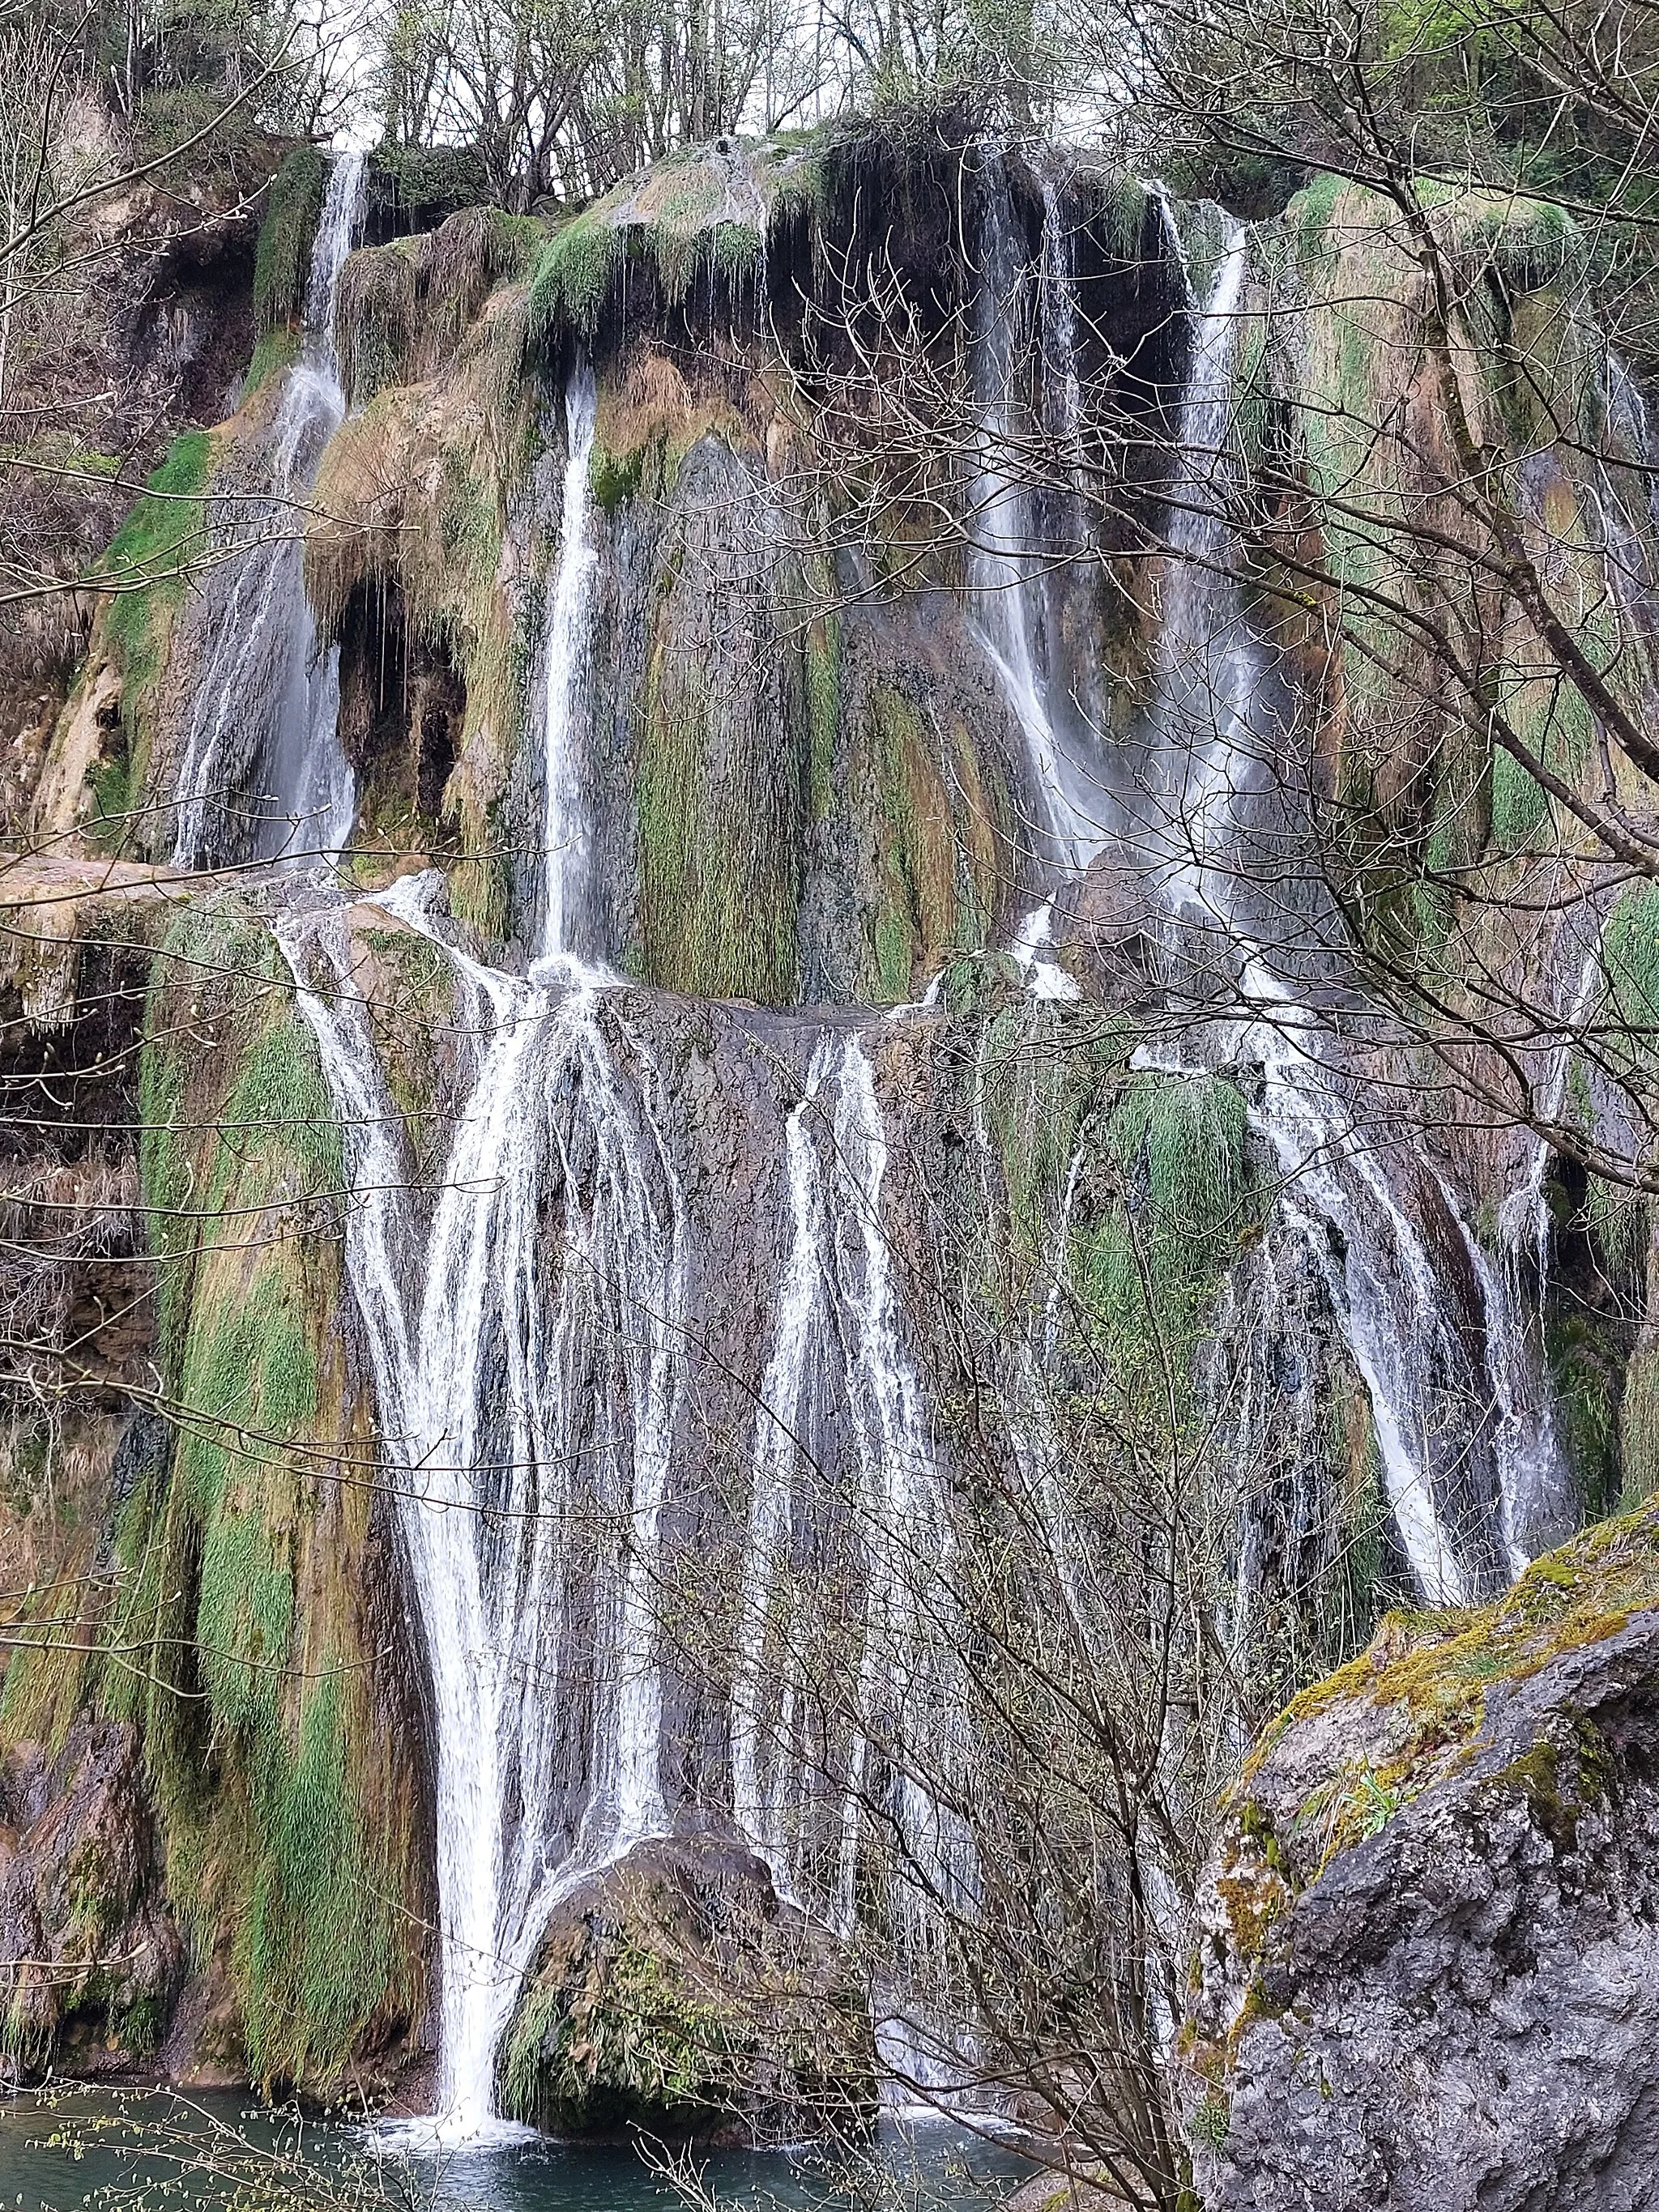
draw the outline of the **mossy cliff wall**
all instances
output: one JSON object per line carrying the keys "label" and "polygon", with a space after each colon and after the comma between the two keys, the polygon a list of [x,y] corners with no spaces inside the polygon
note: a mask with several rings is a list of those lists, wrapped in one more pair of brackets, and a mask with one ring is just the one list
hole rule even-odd
{"label": "mossy cliff wall", "polygon": [[7,1971],[5,2034],[11,2056],[37,2064],[70,2032],[107,2066],[145,2062],[171,2030],[165,2063],[178,2074],[324,2087],[410,2038],[423,2008],[430,1863],[417,1655],[410,1648],[389,1510],[375,1480],[374,1425],[343,1339],[338,1243],[342,1161],[333,1108],[275,943],[244,905],[222,896],[169,915],[161,901],[128,910],[155,948],[140,1035],[123,1039],[137,1125],[135,1205],[155,1262],[128,1282],[145,1346],[112,1459],[88,1482],[86,1538],[69,1534],[36,1634],[11,1653],[0,1712],[17,1814],[7,1881],[36,1897],[40,1937]]}
{"label": "mossy cliff wall", "polygon": [[[709,1644],[729,1650],[753,1472],[754,1399],[766,1368],[790,1225],[786,1130],[817,1048],[845,1017],[798,1019],[800,1008],[907,1008],[862,1029],[890,1139],[880,1225],[887,1232],[942,1449],[973,1472],[994,1588],[984,1595],[1018,1620],[1031,1581],[996,1502],[1033,1438],[1053,1449],[1077,1542],[1102,1582],[1138,1590],[1146,1562],[1127,1531],[1178,1522],[1200,1531],[1217,1588],[1241,1588],[1238,1630],[1255,1717],[1327,1667],[1351,1658],[1407,1577],[1382,1506],[1374,1419],[1330,1298],[1273,1203],[1277,1164],[1251,1133],[1255,1079],[1156,1072],[1136,1063],[1168,946],[1109,852],[1060,905],[1076,1006],[1038,1004],[999,946],[1036,894],[1047,836],[1024,733],[963,607],[970,434],[952,471],[909,447],[845,465],[835,374],[857,359],[860,271],[878,253],[941,362],[967,343],[973,276],[962,251],[971,151],[877,131],[811,146],[692,154],[558,226],[465,208],[418,237],[380,240],[348,267],[341,324],[353,411],[329,446],[307,525],[307,579],[342,660],[341,733],[357,773],[361,813],[344,869],[362,890],[429,865],[441,922],[510,966],[538,939],[548,598],[568,439],[562,396],[580,355],[597,379],[584,796],[592,828],[583,951],[629,979],[599,1018],[605,1051],[642,1097],[650,1086],[694,1254],[666,1612],[684,1640],[665,1667],[670,1779],[699,1817],[725,1814],[728,1683],[699,1674]],[[38,1060],[54,1022],[72,1040],[113,950],[82,947],[73,913],[95,883],[145,905],[120,923],[125,1091],[110,1111],[100,1171],[125,1177],[140,1315],[79,1434],[78,1519],[48,1536],[24,1522],[54,1462],[21,1462],[2,1534],[76,1580],[74,1638],[19,1636],[6,1673],[3,1923],[12,2051],[31,2064],[69,2045],[119,2065],[161,2041],[168,2068],[324,2087],[391,2069],[420,2051],[429,2026],[433,1867],[424,1677],[343,1281],[345,1150],[311,1034],[270,929],[319,893],[292,877],[233,893],[167,880],[179,722],[213,606],[170,571],[211,535],[213,495],[247,462],[292,346],[303,157],[276,199],[258,277],[265,328],[236,418],[188,434],[106,558],[106,601],[83,681],[61,725],[38,803],[70,856],[64,886],[38,884],[8,1018]],[[1421,471],[1440,449],[1423,372],[1420,299],[1376,207],[1317,184],[1259,239],[1254,306],[1287,288],[1295,312],[1251,321],[1233,430],[1263,509],[1249,542],[1252,616],[1316,706],[1308,788],[1336,822],[1335,870],[1372,939],[1448,989],[1481,958],[1535,983],[1561,948],[1502,932],[1505,897],[1544,881],[1559,826],[1498,751],[1449,726],[1392,633],[1322,649],[1329,603],[1379,581],[1372,532],[1326,546],[1328,592],[1309,593],[1287,551],[1298,487],[1346,488],[1384,519],[1432,490]],[[1191,343],[1192,313],[1168,225],[1126,179],[1066,173],[1081,389],[1123,432],[1095,489],[1051,483],[1033,500],[1034,531],[1069,551],[1036,601],[1030,642],[1061,743],[1104,744],[1127,776],[1145,767],[1160,576],[1154,526]],[[868,2052],[811,2082],[787,2005],[779,2045],[709,2011],[702,1970],[720,1915],[677,1869],[653,1868],[648,1934],[630,1900],[588,1895],[543,1959],[507,2042],[505,2087],[519,2109],[546,2118],[724,2120],[860,2101]],[[1647,1222],[1601,1189],[1561,1185],[1559,1260],[1547,1316],[1585,1504],[1650,1483]],[[346,923],[403,1124],[416,1218],[430,1206],[477,1040],[440,955],[384,908],[356,908]],[[1329,1835],[1237,1816],[1287,1923],[1391,1834],[1403,1849],[1457,1772],[1418,1788],[1468,1714],[1436,1689],[1426,1737],[1376,1735],[1376,1760],[1326,1778]],[[1493,1620],[1386,1632],[1427,1640],[1483,1684],[1488,1723],[1513,1708],[1568,1766],[1581,1757],[1543,1710],[1565,1584],[1535,1571]],[[1217,1955],[1224,1989],[1194,2015],[1195,2127],[1206,2156],[1248,2141],[1249,2098],[1226,2085],[1278,2016],[1262,1947]],[[1438,1159],[1494,1254],[1516,1144],[1438,1111]],[[1516,234],[1471,216],[1511,310],[1547,328],[1565,302],[1571,258],[1522,253]],[[1512,610],[1499,610],[1493,695],[1522,727],[1543,714]],[[1646,907],[1633,902],[1612,939],[1623,1026],[1643,1027]],[[844,1515],[856,1443],[845,1405],[815,1408],[820,1476]],[[591,1159],[575,1147],[539,1231],[550,1285]],[[766,1910],[766,1884],[741,1869],[763,1979],[799,1931]],[[1638,1649],[1641,1621],[1573,1632],[1609,1685]],[[1470,1748],[1534,1881],[1547,1790],[1518,1812]],[[1569,462],[1544,455],[1542,508],[1574,540]],[[1010,207],[1040,251],[1041,180],[1011,161]],[[837,1966],[799,1949],[792,1968],[815,2003],[844,1999]],[[1315,393],[1325,440],[1279,449],[1290,398]],[[608,2026],[637,2003],[658,2036],[617,2059]],[[1253,1806],[1318,1716],[1306,1711],[1249,1784]],[[1580,1846],[1578,1769],[1547,1820]],[[1540,757],[1572,767],[1582,732],[1543,727]],[[1638,1559],[1645,1522],[1606,1537],[1606,1560]],[[1519,403],[1471,356],[1469,378],[1493,407]],[[1190,222],[1200,291],[1218,227]],[[1592,1285],[1614,1280],[1629,1311],[1591,1312]],[[77,1050],[80,1101],[110,1084]],[[535,1109],[578,1126],[568,1086]],[[1371,418],[1408,416],[1409,435],[1378,441]]]}

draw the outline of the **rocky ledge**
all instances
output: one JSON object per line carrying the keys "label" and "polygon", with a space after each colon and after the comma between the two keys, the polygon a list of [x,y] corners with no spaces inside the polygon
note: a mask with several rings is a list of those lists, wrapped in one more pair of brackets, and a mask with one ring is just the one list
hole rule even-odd
{"label": "rocky ledge", "polygon": [[1262,1741],[1234,1795],[1200,1903],[1202,1935],[1182,2039],[1183,2092],[1199,2193],[1209,2212],[1294,2207],[1307,2212],[1562,2212],[1651,2204],[1659,2165],[1659,1510],[1650,1507],[1600,1527],[1534,1565],[1503,1601],[1480,1612],[1389,1616],[1365,1655],[1294,1703]]}

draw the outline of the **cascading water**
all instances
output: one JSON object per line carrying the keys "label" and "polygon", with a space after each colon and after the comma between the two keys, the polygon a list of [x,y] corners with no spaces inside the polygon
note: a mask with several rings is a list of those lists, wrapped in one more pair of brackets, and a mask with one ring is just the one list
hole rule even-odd
{"label": "cascading water", "polygon": [[[855,1029],[821,1034],[786,1133],[790,1225],[770,1354],[758,1395],[753,1483],[743,1566],[731,1723],[733,1814],[770,1863],[785,1894],[803,1901],[850,1937],[858,1927],[860,1856],[872,1810],[896,1842],[899,1873],[884,1901],[884,1948],[894,1976],[878,2042],[894,2078],[946,2093],[962,2075],[951,2028],[906,2000],[931,1949],[940,1916],[969,1912],[978,1879],[970,1833],[953,1806],[970,1772],[970,1753],[957,1723],[963,1701],[954,1688],[949,1495],[917,1373],[902,1342],[900,1301],[881,1211],[888,1149],[871,1063]],[[778,1605],[790,1602],[793,1558],[848,1512],[849,1582],[860,1617],[848,1739],[831,1747],[809,1740],[812,1674],[798,1682],[787,1644],[774,1649]],[[872,1808],[872,1754],[885,1778]]]}
{"label": "cascading water", "polygon": [[[977,508],[995,520],[975,574],[976,606],[991,577],[1003,612],[985,641],[1026,734],[1063,860],[1082,866],[1111,843],[1140,878],[1197,994],[1182,1006],[1180,1043],[1141,1048],[1139,1062],[1176,1072],[1254,1067],[1250,1115],[1279,1163],[1285,1216],[1304,1235],[1369,1391],[1385,1486],[1403,1549],[1422,1593],[1433,1602],[1461,1602],[1513,1563],[1518,1498],[1554,1486],[1560,1467],[1551,1426],[1518,1383],[1534,1370],[1513,1303],[1503,1297],[1415,1134],[1346,1068],[1326,1009],[1340,1003],[1364,1018],[1333,965],[1329,923],[1316,896],[1285,889],[1286,799],[1274,773],[1287,750],[1283,714],[1238,595],[1226,498],[1232,359],[1248,265],[1248,236],[1234,225],[1194,331],[1172,489],[1150,762],[1115,823],[1096,782],[1061,762],[1039,688],[1029,675],[1029,552],[1017,490],[983,467]],[[1005,305],[1018,291],[1019,256],[1004,172],[994,163],[986,173],[981,329],[985,394],[1009,390],[1018,328]],[[1015,955],[1030,971],[1049,917],[1045,908],[1023,928]],[[1474,1297],[1461,1304],[1444,1278],[1460,1262],[1469,1268]],[[1471,1359],[1470,1337],[1484,1341],[1484,1358]],[[982,420],[1009,434],[988,405]]]}
{"label": "cascading water", "polygon": [[[1501,1336],[1511,1317],[1500,1304],[1485,1307],[1486,1364],[1470,1361],[1463,1316],[1447,1289],[1446,1227],[1473,1249],[1443,1180],[1427,1170],[1419,1144],[1373,1092],[1343,1074],[1335,1036],[1296,972],[1308,969],[1317,924],[1274,900],[1268,911],[1280,941],[1268,950],[1252,912],[1250,823],[1267,763],[1283,757],[1285,738],[1264,699],[1265,669],[1238,600],[1224,495],[1231,357],[1249,253],[1245,234],[1235,229],[1198,331],[1181,433],[1159,659],[1157,764],[1135,830],[1152,862],[1158,892],[1182,936],[1220,949],[1224,975],[1248,1011],[1242,1020],[1226,1020],[1203,1050],[1206,1064],[1259,1066],[1261,1086],[1252,1111],[1279,1165],[1284,1205],[1324,1275],[1369,1394],[1386,1491],[1407,1560],[1431,1602],[1460,1603],[1491,1579],[1521,1439],[1505,1434],[1498,1406],[1512,1354]],[[1437,1263],[1419,1220],[1437,1212],[1443,1232]]]}
{"label": "cascading water", "polygon": [[[649,1060],[603,991],[604,977],[570,958],[565,939],[579,912],[580,875],[562,864],[582,851],[579,769],[570,738],[586,667],[593,380],[580,367],[567,393],[568,468],[544,660],[546,891],[542,953],[526,981],[477,964],[443,943],[426,915],[434,881],[399,883],[380,902],[443,951],[455,981],[458,1027],[485,1039],[422,1249],[411,1218],[400,1127],[377,1060],[344,913],[336,908],[290,930],[285,944],[300,980],[315,954],[334,971],[334,994],[301,993],[354,1154],[348,1271],[372,1349],[386,1471],[397,1490],[433,1680],[437,1759],[443,2123],[463,2135],[491,2123],[495,2050],[552,1907],[574,1881],[665,1826],[653,1575],[670,1474],[684,1327],[684,1212],[674,1164],[653,1114]],[[544,1218],[556,1202],[563,1224],[556,1293],[550,1304]]]}
{"label": "cascading water", "polygon": [[[865,1617],[857,1709],[893,1724],[925,1717],[922,1699],[909,1716],[890,1670],[884,1685],[878,1670],[921,1662],[924,1612],[941,1595],[949,1533],[943,1483],[919,1378],[902,1341],[899,1302],[881,1211],[888,1150],[870,1061],[856,1030],[831,1030],[820,1036],[786,1133],[790,1233],[778,1297],[773,1344],[758,1398],[732,1730],[734,1812],[793,1891],[805,1885],[781,1814],[786,1793],[800,1782],[799,1753],[777,1710],[791,1699],[791,1685],[763,1656],[772,1602],[788,1572],[792,1522],[823,1508],[811,1489],[836,1479],[836,1422],[850,1426]],[[834,1887],[842,1926],[853,1924],[860,1748],[854,1747]],[[916,1848],[939,1824],[938,1809],[915,1798],[900,1811],[921,1819],[907,1839]],[[927,1846],[928,1863],[953,1893],[972,1885],[964,1863],[939,1861]]]}
{"label": "cascading water", "polygon": [[[952,1579],[955,1501],[924,1397],[884,1224],[889,1152],[870,1050],[855,1024],[794,1018],[769,1039],[800,1090],[781,1123],[780,1251],[759,1379],[719,1728],[729,1763],[729,1824],[715,1748],[695,1785],[672,1770],[660,1590],[693,1431],[701,1218],[649,1021],[599,960],[590,665],[598,561],[591,489],[597,386],[580,361],[566,388],[560,531],[533,689],[542,714],[540,933],[527,976],[479,964],[434,917],[437,878],[406,878],[370,903],[439,953],[465,1093],[435,1190],[422,1197],[371,1023],[363,939],[346,904],[293,906],[280,932],[338,1109],[352,1172],[346,1267],[372,1358],[384,1471],[397,1498],[432,1683],[441,1920],[441,2118],[458,2134],[492,2124],[497,2048],[554,1908],[580,1881],[692,1814],[752,1839],[784,1897],[849,1938],[878,1930],[891,1983],[878,1997],[890,2062],[948,2089],[964,2030],[941,2022],[940,1928],[971,1920],[981,1873],[960,1806],[972,1785]],[[1194,331],[1173,481],[1152,723],[1135,777],[1091,755],[1054,685],[1036,526],[1018,461],[1023,360],[1041,356],[1039,419],[1073,461],[1083,428],[1073,271],[1051,184],[1036,290],[1002,155],[984,149],[976,322],[978,445],[969,617],[1027,744],[1040,815],[1031,842],[1056,891],[1110,848],[1129,855],[1182,987],[1182,1044],[1145,1048],[1144,1061],[1174,1071],[1237,1069],[1283,1182],[1273,1237],[1305,1247],[1367,1387],[1394,1523],[1425,1595],[1455,1602],[1517,1561],[1554,1461],[1515,1298],[1470,1235],[1414,1132],[1379,1108],[1332,1015],[1372,1022],[1334,964],[1330,921],[1312,895],[1285,894],[1284,709],[1236,585],[1225,455],[1247,241],[1230,235]],[[297,544],[248,548],[231,587],[240,609],[202,684],[180,789],[179,857],[196,862],[228,847],[222,795],[264,781],[282,802],[257,844],[322,823],[325,848],[349,830],[349,783],[333,788],[337,664],[315,656]],[[279,403],[271,481],[286,498],[310,483],[340,407],[331,337],[333,293],[356,217],[362,169],[336,163],[313,259],[304,350]],[[1082,1645],[1103,1612],[1042,1411],[1057,1288],[1006,1408],[1014,1454]],[[1053,898],[1026,915],[1012,948],[1038,996],[1078,994],[1052,959]],[[841,1694],[825,1701],[799,1647],[826,1559]],[[247,696],[282,706],[264,734],[234,717]],[[1060,1285],[1081,1154],[1066,1178],[1054,1279]],[[878,1878],[866,1852],[872,1822],[897,1844]],[[1251,1567],[1247,1531],[1237,1613],[1245,1620]]]}
{"label": "cascading water", "polygon": [[[1028,493],[1019,474],[1014,389],[1023,332],[1026,271],[1015,225],[1006,164],[1000,147],[988,143],[981,149],[982,205],[975,299],[975,399],[981,432],[968,565],[970,621],[1026,739],[1042,817],[1028,825],[1039,857],[1065,881],[1079,871],[1100,841],[1102,793],[1085,794],[1060,743],[1034,651],[1030,605],[1034,562]],[[1071,977],[1042,954],[1052,941],[1053,896],[1024,917],[1011,949],[1037,995],[1064,1000],[1077,995]],[[1059,319],[1074,340],[1074,317],[1062,308]],[[1056,280],[1069,289],[1069,267]]]}
{"label": "cascading water", "polygon": [[[377,1059],[346,908],[332,908],[286,927],[285,943],[353,1154],[347,1269],[372,1351],[386,1473],[397,1489],[433,1683],[437,1758],[443,2124],[459,2135],[491,2124],[495,2051],[552,1908],[575,1883],[674,1822],[665,1790],[656,1565],[672,1485],[689,1332],[687,1211],[646,1047],[629,1029],[608,974],[577,957],[591,928],[586,710],[593,577],[589,477],[597,402],[592,371],[579,362],[568,387],[561,535],[540,662],[544,858],[541,951],[526,981],[478,965],[446,944],[428,913],[436,879],[404,879],[376,902],[441,948],[454,981],[457,1030],[482,1040],[428,1232],[417,1231],[401,1127]],[[880,1811],[910,1872],[883,1908],[896,1956],[921,1954],[941,1899],[957,1905],[975,1880],[965,1826],[945,1805],[965,1770],[941,1676],[949,1645],[938,1619],[950,1548],[946,1494],[915,1369],[906,1352],[880,1207],[887,1153],[872,1066],[855,1029],[814,1032],[805,1091],[784,1133],[792,1226],[757,1425],[729,1720],[732,1820],[771,1863],[781,1893],[852,1933],[875,1757],[884,1777]],[[833,1742],[805,1741],[804,1686],[766,1662],[775,1600],[788,1587],[791,1545],[813,1514],[848,1545],[864,1609],[848,1713]],[[551,1309],[545,1220],[563,1223]],[[836,1468],[827,1494],[807,1495],[806,1466]],[[325,996],[306,981],[320,963],[334,985]],[[925,2030],[906,2019],[907,2049],[927,2047]]]}
{"label": "cascading water", "polygon": [[362,219],[367,169],[360,152],[333,156],[310,264],[298,357],[286,371],[269,425],[245,462],[255,482],[224,489],[215,499],[214,636],[185,728],[175,790],[175,863],[188,869],[249,858],[298,861],[337,856],[350,835],[356,810],[355,779],[338,743],[339,659],[337,645],[319,652],[303,577],[303,514],[326,444],[345,414],[333,325],[340,275]]}
{"label": "cascading water", "polygon": [[592,369],[584,359],[574,369],[567,398],[568,458],[562,492],[563,533],[550,606],[544,670],[544,831],[542,949],[544,957],[575,953],[577,933],[585,921],[590,860],[587,811],[583,801],[581,738],[587,702],[587,629],[596,561],[587,526],[588,481],[597,419],[597,390]]}

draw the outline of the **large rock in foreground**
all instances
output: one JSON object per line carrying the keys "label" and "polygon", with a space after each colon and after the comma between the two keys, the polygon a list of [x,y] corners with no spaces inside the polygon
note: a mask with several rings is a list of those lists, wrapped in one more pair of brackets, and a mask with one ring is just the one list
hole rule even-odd
{"label": "large rock in foreground", "polygon": [[504,2110],[558,2136],[610,2136],[639,2128],[658,2136],[711,2143],[775,2143],[866,2125],[876,2113],[874,2055],[869,2000],[832,1936],[777,1899],[767,1868],[743,1846],[653,1840],[592,1878],[557,1908],[506,2039],[500,2087]]}
{"label": "large rock in foreground", "polygon": [[1367,1654],[1296,1702],[1258,1752],[1236,1795],[1201,1905],[1204,1930],[1183,2038],[1184,2098],[1199,2192],[1210,2212],[1297,2207],[1297,2212],[1607,2212],[1659,2203],[1659,1513],[1645,1508],[1538,1562],[1503,1601],[1480,1613],[1389,1617]]}

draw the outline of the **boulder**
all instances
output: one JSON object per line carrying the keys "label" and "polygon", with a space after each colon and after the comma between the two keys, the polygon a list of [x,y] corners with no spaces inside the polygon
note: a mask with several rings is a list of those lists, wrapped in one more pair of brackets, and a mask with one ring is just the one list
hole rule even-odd
{"label": "boulder", "polygon": [[876,2113],[875,2056],[868,1996],[834,1936],[777,1896],[767,1866],[737,1843],[654,1839],[584,1883],[556,1908],[505,2039],[499,2088],[504,2111],[559,2136],[611,2136],[637,2129],[665,2139],[720,2144],[775,2143],[867,2126]]}
{"label": "boulder", "polygon": [[1585,2212],[1654,2203],[1659,2179],[1659,1512],[1647,1509],[1601,1526],[1533,1566],[1504,1600],[1479,1612],[1389,1616],[1368,1653],[1294,1703],[1245,1767],[1200,1901],[1201,1936],[1182,2040],[1182,2092],[1199,2194],[1209,2212]]}

